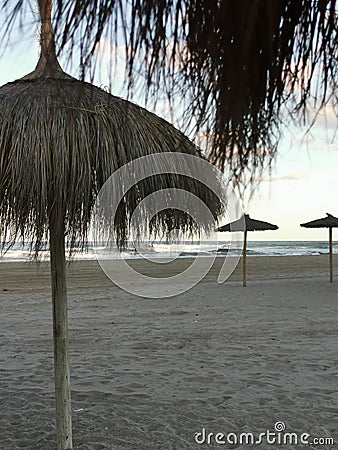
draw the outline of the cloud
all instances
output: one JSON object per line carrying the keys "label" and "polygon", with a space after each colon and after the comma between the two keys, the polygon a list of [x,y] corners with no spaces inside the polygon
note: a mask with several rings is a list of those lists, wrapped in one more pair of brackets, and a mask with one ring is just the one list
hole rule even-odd
{"label": "cloud", "polygon": [[265,175],[257,177],[254,178],[254,181],[261,182],[265,182],[286,181],[291,181],[309,179],[310,177],[309,173],[303,172],[291,172],[291,173],[283,175],[270,175],[272,176]]}
{"label": "cloud", "polygon": [[129,49],[124,45],[117,45],[113,44],[106,38],[101,38],[95,50],[93,60],[97,68],[97,79],[101,87],[105,85],[113,87],[115,96],[121,91],[126,79],[126,73],[125,69],[126,65],[126,54]]}
{"label": "cloud", "polygon": [[290,152],[295,152],[295,150],[301,150],[338,151],[338,118],[335,113],[334,108],[328,106],[322,110],[315,120],[315,113],[312,112],[313,127],[298,126],[283,130],[283,145],[286,149],[288,147]]}
{"label": "cloud", "polygon": [[336,109],[333,105],[326,105],[318,111],[313,110],[309,111],[308,116],[309,123],[313,123],[327,130],[331,130],[335,131],[338,127],[338,117]]}

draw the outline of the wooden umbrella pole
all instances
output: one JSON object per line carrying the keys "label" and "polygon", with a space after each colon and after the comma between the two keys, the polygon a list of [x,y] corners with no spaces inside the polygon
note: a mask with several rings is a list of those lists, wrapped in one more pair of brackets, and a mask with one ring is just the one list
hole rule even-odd
{"label": "wooden umbrella pole", "polygon": [[333,280],[333,264],[332,247],[332,227],[329,227],[329,255],[330,273],[330,282],[334,281]]}
{"label": "wooden umbrella pole", "polygon": [[62,218],[57,217],[57,214],[53,214],[50,219],[50,250],[53,312],[54,359],[55,385],[56,407],[57,445],[57,450],[73,449],[72,440],[71,404],[70,381],[69,359],[68,342],[68,323],[67,302],[66,273],[64,223]]}
{"label": "wooden umbrella pole", "polygon": [[55,57],[55,45],[53,35],[53,30],[51,20],[52,4],[52,0],[38,0],[39,9],[40,13],[41,27],[41,34],[40,38],[41,54],[46,57],[51,56]]}
{"label": "wooden umbrella pole", "polygon": [[40,14],[41,26],[40,45],[41,51],[40,58],[34,71],[21,79],[47,78],[51,77],[64,78],[72,78],[63,72],[56,57],[56,53],[53,29],[51,20],[52,0],[38,0]]}
{"label": "wooden umbrella pole", "polygon": [[244,240],[243,257],[243,286],[246,287],[246,265],[247,241],[247,230],[245,230],[244,233]]}

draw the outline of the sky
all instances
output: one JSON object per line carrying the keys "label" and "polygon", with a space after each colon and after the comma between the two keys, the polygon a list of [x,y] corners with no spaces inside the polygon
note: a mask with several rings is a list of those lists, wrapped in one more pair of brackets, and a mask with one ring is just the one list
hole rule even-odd
{"label": "sky", "polygon": [[[271,231],[250,233],[250,240],[326,240],[328,233],[326,229],[307,229],[299,227],[300,223],[323,217],[328,213],[338,217],[338,147],[337,118],[334,114],[332,108],[328,107],[318,117],[316,123],[307,134],[307,128],[300,126],[293,126],[283,129],[278,154],[272,165],[271,172],[265,172],[250,202],[246,201],[243,206],[245,210],[253,218],[270,222],[279,226],[279,230]],[[16,79],[34,70],[38,57],[39,51],[37,39],[35,35],[36,24],[29,22],[26,28],[13,34],[6,48],[0,46],[0,85]],[[121,94],[122,71],[118,71],[115,77],[116,96]],[[75,67],[66,67],[61,59],[61,65],[74,76],[78,75]],[[101,78],[96,80],[96,84],[101,86],[105,84],[105,76],[102,70]],[[225,232],[218,239],[227,240]],[[333,235],[338,242],[338,230]]]}

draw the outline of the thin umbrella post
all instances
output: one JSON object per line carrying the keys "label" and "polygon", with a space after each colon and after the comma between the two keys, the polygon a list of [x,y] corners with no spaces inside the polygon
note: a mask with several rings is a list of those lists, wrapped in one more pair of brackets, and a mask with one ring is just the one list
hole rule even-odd
{"label": "thin umbrella post", "polygon": [[68,323],[67,300],[66,275],[65,246],[64,222],[55,213],[50,219],[50,254],[52,286],[53,322],[54,356],[55,389],[56,405],[57,446],[57,450],[73,449],[72,440],[71,400],[70,385],[69,355],[68,346]]}
{"label": "thin umbrella post", "polygon": [[329,227],[329,255],[330,273],[330,282],[333,282],[333,264],[332,247],[332,227]]}
{"label": "thin umbrella post", "polygon": [[330,275],[330,283],[332,283],[333,279],[333,267],[332,244],[332,228],[338,228],[338,217],[334,217],[332,214],[326,213],[326,217],[324,217],[321,219],[311,220],[311,222],[301,223],[300,225],[301,227],[310,228],[328,228],[329,230],[329,255]]}
{"label": "thin umbrella post", "polygon": [[247,247],[247,230],[245,230],[244,233],[244,239],[243,256],[243,287],[246,287],[246,265]]}
{"label": "thin umbrella post", "polygon": [[333,227],[337,228],[338,226],[338,218],[328,213],[327,212],[327,217],[322,218],[318,219],[305,223],[301,224],[302,227],[309,228],[329,228],[329,260],[330,278],[330,282],[333,282],[333,267],[332,234],[332,229]]}

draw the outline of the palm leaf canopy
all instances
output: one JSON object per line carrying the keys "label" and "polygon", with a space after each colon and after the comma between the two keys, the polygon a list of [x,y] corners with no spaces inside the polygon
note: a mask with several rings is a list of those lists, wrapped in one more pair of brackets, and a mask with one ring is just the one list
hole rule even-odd
{"label": "palm leaf canopy", "polygon": [[278,226],[263,221],[257,220],[250,218],[248,214],[244,214],[244,216],[236,221],[227,224],[223,226],[218,228],[217,231],[222,232],[228,232],[249,231],[258,231],[273,230],[277,230]]}
{"label": "palm leaf canopy", "polygon": [[312,228],[329,228],[338,227],[338,218],[337,218],[332,215],[327,213],[327,217],[322,218],[311,221],[300,225],[301,227]]}
{"label": "palm leaf canopy", "polygon": [[[255,170],[272,159],[277,149],[279,124],[287,118],[280,108],[287,102],[287,117],[292,115],[305,121],[308,107],[313,106],[318,110],[332,100],[336,109],[338,60],[337,31],[337,9],[336,0],[152,0],[99,0],[90,2],[81,0],[57,0],[55,13],[56,35],[60,49],[68,49],[70,57],[80,53],[81,73],[94,73],[97,65],[97,50],[104,41],[112,45],[112,54],[124,48],[129,93],[140,92],[136,87],[142,87],[155,101],[159,93],[165,93],[171,102],[178,98],[180,111],[185,107],[184,122],[197,134],[206,137],[210,160],[223,169],[226,162],[230,164],[235,177],[248,167]],[[8,26],[3,28],[6,35],[27,4],[34,6],[35,0],[20,1],[7,0],[3,3]],[[112,64],[121,61],[112,57]]]}

